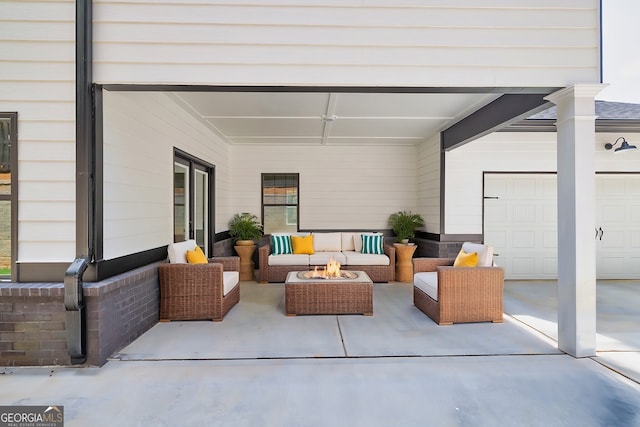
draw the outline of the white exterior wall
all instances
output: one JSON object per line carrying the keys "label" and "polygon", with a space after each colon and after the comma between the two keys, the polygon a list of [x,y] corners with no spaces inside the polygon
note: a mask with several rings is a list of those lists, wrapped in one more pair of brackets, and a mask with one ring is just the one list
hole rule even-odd
{"label": "white exterior wall", "polygon": [[417,172],[416,147],[410,146],[391,147],[378,145],[341,147],[333,146],[244,146],[233,146],[232,190],[229,201],[237,212],[248,211],[260,216],[261,173],[299,173],[300,228],[313,230],[332,229],[368,229],[377,230],[389,228],[387,221],[390,214],[399,210],[416,210]]}
{"label": "white exterior wall", "polygon": [[[94,2],[94,80],[98,83],[261,85],[317,85],[465,87],[563,86],[599,80],[599,2],[595,0],[459,0],[455,2],[374,0],[364,5],[356,0],[282,0],[276,5],[260,0],[177,2],[170,0],[143,0],[132,2],[98,0]],[[75,138],[74,1],[61,0],[37,2],[3,1],[0,17],[0,111],[18,111],[19,151],[19,175],[18,262],[71,262],[75,257]],[[311,228],[333,227],[336,218],[344,219],[345,227],[384,227],[390,210],[413,209],[425,215],[428,231],[437,232],[438,208],[431,200],[437,196],[437,167],[427,145],[418,148],[402,147],[398,149],[376,147],[366,151],[366,159],[380,164],[385,176],[357,168],[364,149],[342,148],[352,171],[337,173],[347,181],[338,183],[343,193],[357,195],[346,203],[353,208],[332,209],[309,204],[332,197],[323,184],[323,169],[304,167],[302,197],[318,196],[305,200],[300,225]],[[284,148],[233,147],[201,144],[207,130],[180,112],[154,95],[148,104],[137,98],[128,109],[140,102],[144,126],[173,116],[183,119],[167,132],[174,140],[163,142],[167,157],[173,144],[216,165],[216,230],[225,230],[232,212],[259,208],[259,173],[253,181],[244,175],[244,154],[258,150],[284,153]],[[122,212],[105,211],[105,256],[112,257],[167,243],[168,218],[157,218],[137,240],[126,233],[135,229],[142,206],[129,199],[138,190],[115,176],[127,176],[117,155],[128,152],[112,140],[110,164],[105,171],[111,181],[105,183],[105,207],[117,202]],[[141,188],[171,170],[130,170]],[[119,126],[109,131],[128,141],[137,134],[121,114]],[[255,164],[272,164],[270,171],[284,170],[283,158],[251,156]],[[310,152],[321,154],[324,147],[287,149],[302,160]],[[128,149],[140,154],[143,147],[157,149],[157,139],[136,147],[139,137]],[[158,207],[171,202],[171,195],[156,195],[148,202]],[[472,227],[454,225],[449,233],[475,228],[475,219]],[[185,123],[191,123],[186,140],[181,130]],[[153,162],[164,162],[159,153],[152,153]],[[233,177],[229,171],[229,155],[233,160]],[[227,189],[232,181],[237,195]],[[366,180],[363,194],[359,179]]]}
{"label": "white exterior wall", "polygon": [[418,173],[417,177],[418,181],[417,206],[416,212],[420,213],[425,221],[425,231],[437,234],[440,234],[440,136],[438,135],[429,139],[419,146],[417,158],[418,160]]}
{"label": "white exterior wall", "polygon": [[283,0],[278,2],[247,0],[228,1],[206,0],[184,3],[167,0],[142,0],[134,2],[95,0],[94,5],[94,78],[99,83],[253,85],[315,85],[471,87],[565,86],[575,83],[599,81],[599,0],[459,0],[455,1],[411,0],[399,4],[394,0],[359,1],[353,0]]}
{"label": "white exterior wall", "polygon": [[18,112],[18,148],[19,152],[18,179],[19,192],[18,223],[18,262],[71,262],[75,257],[75,10],[75,2],[62,0],[43,2],[3,1],[0,7],[0,105],[0,112]]}
{"label": "white exterior wall", "polygon": [[229,195],[229,145],[221,140],[203,124],[179,106],[170,95],[162,93],[124,92],[104,92],[104,258],[109,259],[168,244],[173,241],[173,147],[178,148],[215,166],[216,230],[226,230],[229,213],[227,202]]}
{"label": "white exterior wall", "polygon": [[[446,153],[445,226],[446,234],[482,234],[483,182],[483,172],[556,172],[556,133],[520,133],[498,132],[479,139],[459,148]],[[596,172],[638,172],[640,154],[637,150],[619,155],[605,149],[604,144],[608,142],[612,143],[620,136],[624,136],[629,141],[639,140],[637,135],[621,133],[597,133],[595,146]]]}

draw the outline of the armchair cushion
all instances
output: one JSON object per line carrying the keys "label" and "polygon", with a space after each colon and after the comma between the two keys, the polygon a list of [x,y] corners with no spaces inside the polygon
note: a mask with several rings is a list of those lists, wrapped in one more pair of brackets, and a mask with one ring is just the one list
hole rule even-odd
{"label": "armchair cushion", "polygon": [[437,272],[421,272],[414,275],[414,286],[421,290],[435,301],[438,301],[438,279]]}
{"label": "armchair cushion", "polygon": [[196,244],[195,240],[187,240],[185,241],[172,243],[168,245],[167,251],[168,251],[169,262],[172,264],[187,264],[186,252],[189,250],[194,250],[197,245]]}
{"label": "armchair cushion", "polygon": [[223,271],[223,295],[226,296],[239,282],[239,271]]}
{"label": "armchair cushion", "polygon": [[476,243],[466,242],[462,244],[462,250],[466,253],[471,253],[476,252],[478,255],[478,259],[477,266],[493,266],[493,248],[494,247]]}

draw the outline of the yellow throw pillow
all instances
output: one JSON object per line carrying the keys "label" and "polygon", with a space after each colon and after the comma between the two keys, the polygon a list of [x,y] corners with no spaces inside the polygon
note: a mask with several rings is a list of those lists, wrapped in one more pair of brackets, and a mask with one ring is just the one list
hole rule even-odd
{"label": "yellow throw pillow", "polygon": [[478,260],[478,256],[477,252],[470,253],[466,253],[461,249],[454,262],[453,267],[473,267],[477,266]]}
{"label": "yellow throw pillow", "polygon": [[291,240],[293,249],[293,254],[310,254],[308,255],[314,254],[313,241],[313,234],[308,236],[291,236]]}
{"label": "yellow throw pillow", "polygon": [[208,262],[207,258],[202,250],[198,245],[194,250],[187,250],[186,254],[187,262],[190,264],[207,264]]}

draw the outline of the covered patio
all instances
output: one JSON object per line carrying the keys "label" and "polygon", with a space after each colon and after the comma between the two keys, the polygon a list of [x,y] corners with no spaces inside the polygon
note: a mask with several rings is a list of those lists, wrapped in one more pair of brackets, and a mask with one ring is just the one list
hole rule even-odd
{"label": "covered patio", "polygon": [[[474,323],[439,326],[415,307],[412,302],[412,283],[374,283],[374,313],[372,317],[357,315],[319,315],[288,317],[284,315],[284,284],[259,285],[254,282],[242,282],[240,303],[228,313],[223,322],[202,321],[158,323],[141,337],[114,355],[112,359],[124,361],[159,360],[210,360],[330,358],[440,357],[514,355],[565,355],[557,346],[557,283],[553,281],[507,281],[505,285],[504,324]],[[640,283],[632,281],[604,281],[597,284],[597,355],[594,360],[640,383],[640,313],[636,308],[640,303]]]}
{"label": "covered patio", "polygon": [[636,326],[640,320],[637,308],[640,298],[638,283],[628,281],[598,282],[598,356],[578,359],[557,350],[556,282],[506,282],[505,287],[505,316],[503,324],[479,323],[439,327],[411,304],[411,283],[374,284],[374,316],[336,315],[285,317],[283,284],[260,285],[254,282],[241,282],[241,301],[222,322],[203,321],[159,323],[116,355],[101,368],[3,368],[0,401],[5,403],[40,404],[47,402],[65,406],[66,425],[350,425],[354,426],[493,425],[565,426],[636,425],[640,422],[640,333]]}

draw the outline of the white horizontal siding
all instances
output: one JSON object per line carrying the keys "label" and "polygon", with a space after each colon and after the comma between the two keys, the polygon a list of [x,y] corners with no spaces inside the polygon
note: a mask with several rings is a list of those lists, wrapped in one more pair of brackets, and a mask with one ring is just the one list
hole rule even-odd
{"label": "white horizontal siding", "polygon": [[[556,172],[556,133],[513,133],[499,132],[474,141],[464,146],[446,153],[445,225],[447,234],[482,234],[483,187],[482,186],[483,172]],[[637,172],[640,153],[634,152],[617,155],[604,149],[604,144],[608,142],[613,143],[618,136],[624,136],[631,141],[640,139],[638,135],[597,133],[595,147],[597,172]]]}
{"label": "white horizontal siding", "polygon": [[300,173],[299,211],[300,217],[299,228],[316,230],[331,229],[366,229],[377,230],[389,228],[387,224],[388,216],[398,210],[416,210],[416,148],[411,146],[391,147],[379,146],[351,147],[325,146],[265,147],[232,145],[233,159],[232,190],[229,195],[234,211],[246,211],[261,215],[261,173]]}
{"label": "white horizontal siding", "polygon": [[[227,145],[214,135],[204,124],[197,121],[176,103],[171,96],[163,93],[123,92],[112,92],[104,91],[104,258],[109,259],[169,244],[173,238],[173,148],[176,147],[216,166],[216,209],[219,203],[226,222],[226,202],[229,158]],[[216,218],[216,226],[222,226]]]}
{"label": "white horizontal siding", "polygon": [[464,68],[473,67],[492,68],[506,56],[512,64],[503,64],[504,68],[592,68],[598,66],[598,57],[594,55],[594,47],[576,48],[569,57],[564,49],[551,49],[547,47],[532,47],[527,49],[507,47],[483,48],[483,56],[477,57],[477,47],[397,47],[387,50],[378,46],[360,47],[355,55],[352,47],[332,46],[317,46],[312,49],[307,46],[274,46],[267,50],[255,45],[203,45],[153,44],[142,49],[137,45],[108,44],[101,47],[99,51],[113,63],[131,64],[134,57],[136,63],[157,64],[160,57],[163,65],[172,66],[186,65],[185,60],[190,66],[243,65],[258,65],[262,64],[287,66],[301,64],[320,66],[363,66],[394,67]]}
{"label": "white horizontal siding", "polygon": [[418,184],[417,195],[417,212],[421,214],[425,221],[425,231],[440,234],[440,136],[438,135],[426,141],[418,147],[418,153],[417,157],[418,161],[417,180]]}
{"label": "white horizontal siding", "polygon": [[363,5],[359,3],[293,2],[235,2],[231,4],[214,0],[183,3],[169,2],[124,2],[97,0],[94,5],[95,79],[102,83],[123,83],[337,85],[466,86],[565,86],[576,82],[599,81],[599,2],[568,0],[551,2],[525,1],[502,1],[412,2],[399,5],[390,0]]}
{"label": "white horizontal siding", "polygon": [[75,13],[75,1],[3,1],[0,11],[0,112],[18,112],[18,146],[19,158],[18,189],[18,262],[71,262],[75,257]]}
{"label": "white horizontal siding", "polygon": [[[340,46],[409,48],[414,47],[447,47],[452,48],[473,46],[480,47],[499,48],[511,46],[504,39],[504,30],[491,27],[466,27],[456,26],[412,27],[408,26],[396,27],[363,27],[333,26],[330,32],[323,26],[302,26],[294,30],[305,36],[305,44],[309,46]],[[256,37],[255,32],[248,31],[243,25],[225,25],[173,23],[175,34],[164,34],[157,30],[160,23],[132,22],[124,22],[96,23],[101,36],[100,43],[107,45],[112,43],[122,45],[131,42],[182,46],[219,45],[248,46],[288,46],[293,45],[291,25],[278,26],[274,25],[260,25],[260,38]],[[523,26],[517,30],[524,36],[519,43],[522,47],[541,47],[546,46],[560,48],[574,47],[579,48],[586,46],[585,39],[591,37],[594,29],[589,27],[579,28],[555,27],[553,32],[541,32],[538,27]],[[558,44],[557,38],[558,34],[562,35],[562,44]]]}

